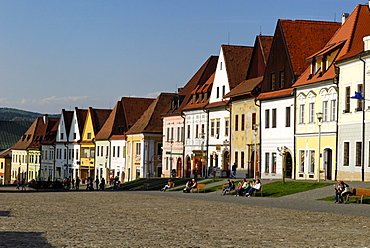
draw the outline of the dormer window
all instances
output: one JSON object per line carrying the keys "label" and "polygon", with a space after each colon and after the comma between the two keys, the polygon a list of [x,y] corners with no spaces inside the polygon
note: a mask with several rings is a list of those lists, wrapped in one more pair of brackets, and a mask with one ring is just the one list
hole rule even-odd
{"label": "dormer window", "polygon": [[316,72],[316,60],[314,59],[312,60],[311,69],[311,73],[313,76]]}
{"label": "dormer window", "polygon": [[276,77],[275,73],[272,73],[271,75],[270,82],[271,90],[275,90],[276,78]]}
{"label": "dormer window", "polygon": [[199,103],[203,102],[202,101],[202,98],[203,94],[201,92],[199,95]]}
{"label": "dormer window", "polygon": [[205,92],[204,95],[204,102],[207,101],[208,97],[208,92]]}
{"label": "dormer window", "polygon": [[327,67],[326,63],[327,65],[327,61],[326,57],[323,57],[322,60],[322,65],[321,66],[323,74],[325,72],[326,72]]}
{"label": "dormer window", "polygon": [[195,104],[196,100],[196,94],[193,94],[192,103],[193,104]]}

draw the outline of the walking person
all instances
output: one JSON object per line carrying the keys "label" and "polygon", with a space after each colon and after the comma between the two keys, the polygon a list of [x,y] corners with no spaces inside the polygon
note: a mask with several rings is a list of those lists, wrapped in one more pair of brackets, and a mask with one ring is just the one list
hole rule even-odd
{"label": "walking person", "polygon": [[236,178],[236,172],[237,166],[235,161],[234,164],[232,166],[232,173],[230,178]]}
{"label": "walking person", "polygon": [[26,183],[24,177],[21,182],[21,188],[22,192],[24,190],[26,190]]}
{"label": "walking person", "polygon": [[102,176],[100,184],[100,189],[104,191],[105,187],[105,180]]}
{"label": "walking person", "polygon": [[81,181],[79,177],[77,175],[76,182],[76,190],[79,190],[80,182]]}
{"label": "walking person", "polygon": [[96,186],[96,190],[99,190],[99,181],[100,183],[98,176],[96,176],[95,182]]}

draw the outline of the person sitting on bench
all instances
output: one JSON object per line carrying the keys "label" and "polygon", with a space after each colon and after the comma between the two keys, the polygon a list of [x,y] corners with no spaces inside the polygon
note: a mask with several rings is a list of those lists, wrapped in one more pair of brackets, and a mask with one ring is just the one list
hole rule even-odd
{"label": "person sitting on bench", "polygon": [[250,197],[253,193],[253,192],[258,191],[261,189],[261,184],[260,179],[257,179],[256,182],[256,184],[255,184],[251,187],[246,190],[246,197]]}

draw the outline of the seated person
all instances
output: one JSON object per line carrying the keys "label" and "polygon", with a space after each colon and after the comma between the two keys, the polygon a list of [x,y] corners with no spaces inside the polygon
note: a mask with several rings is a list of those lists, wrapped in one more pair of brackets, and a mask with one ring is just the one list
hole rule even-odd
{"label": "seated person", "polygon": [[229,192],[235,189],[235,185],[234,182],[229,179],[228,180],[228,185],[223,189],[222,194],[223,195],[227,194],[225,193],[228,192]]}
{"label": "seated person", "polygon": [[334,199],[335,199],[334,203],[343,203],[343,197],[344,197],[352,193],[351,190],[351,189],[348,184],[347,184],[342,181],[338,181],[336,186],[335,184],[334,187]]}
{"label": "seated person", "polygon": [[185,190],[183,190],[187,192],[185,193],[190,193],[192,189],[197,189],[198,185],[198,183],[194,180],[196,179],[192,179],[191,184],[191,186]]}
{"label": "seated person", "polygon": [[174,184],[170,178],[167,183],[161,190],[161,191],[165,191],[170,188],[174,187]]}
{"label": "seated person", "polygon": [[[183,190],[184,193],[187,193],[188,191],[188,189],[190,189],[192,185],[192,180],[188,180],[186,184],[184,189]],[[189,191],[190,193],[190,190]]]}
{"label": "seated person", "polygon": [[240,187],[236,190],[236,194],[235,196],[237,197],[241,195],[247,191],[245,190],[248,190],[251,186],[251,185],[250,181],[248,181],[245,179],[243,179],[241,186],[242,187]]}
{"label": "seated person", "polygon": [[259,191],[261,188],[261,184],[260,179],[257,179],[255,184],[251,187],[249,187],[246,191],[246,197],[250,197],[253,193],[255,191]]}

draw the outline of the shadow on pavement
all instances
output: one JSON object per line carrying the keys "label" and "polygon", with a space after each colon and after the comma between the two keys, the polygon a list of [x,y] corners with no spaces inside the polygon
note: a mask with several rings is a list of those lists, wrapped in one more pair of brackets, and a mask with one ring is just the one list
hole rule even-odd
{"label": "shadow on pavement", "polygon": [[41,247],[52,248],[53,246],[48,243],[46,239],[42,237],[42,233],[32,232],[0,232],[0,247]]}

